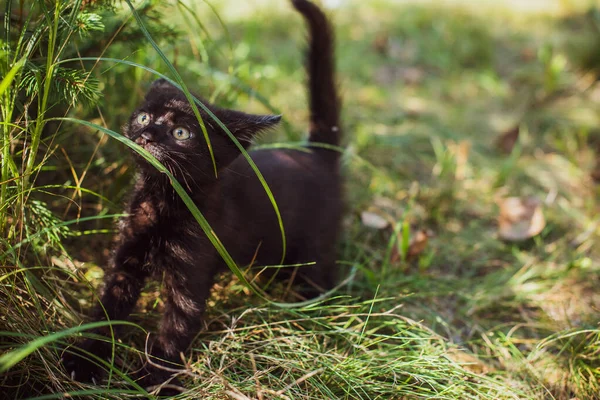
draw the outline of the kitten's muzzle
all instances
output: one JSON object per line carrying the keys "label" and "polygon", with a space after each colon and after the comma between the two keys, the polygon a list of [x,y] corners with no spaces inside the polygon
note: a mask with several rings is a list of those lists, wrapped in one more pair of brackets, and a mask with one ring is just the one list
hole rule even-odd
{"label": "kitten's muzzle", "polygon": [[133,139],[137,144],[141,145],[144,145],[150,142],[154,142],[156,141],[156,137],[153,133],[148,131],[145,131],[140,134],[142,135],[135,135],[137,136]]}
{"label": "kitten's muzzle", "polygon": [[154,133],[150,131],[146,130],[141,135],[142,138],[149,142],[153,142],[156,141],[156,137]]}

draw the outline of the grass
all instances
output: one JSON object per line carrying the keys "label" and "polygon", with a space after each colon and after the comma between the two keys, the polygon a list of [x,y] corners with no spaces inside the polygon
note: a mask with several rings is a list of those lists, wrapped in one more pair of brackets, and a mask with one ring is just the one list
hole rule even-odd
{"label": "grass", "polygon": [[[187,354],[181,399],[413,399],[594,399],[600,391],[600,257],[594,245],[599,235],[598,190],[590,176],[598,156],[600,103],[592,54],[600,41],[598,10],[567,4],[525,11],[486,3],[453,1],[445,6],[378,1],[345,3],[334,11],[347,148],[344,158],[348,206],[339,260],[350,282],[326,302],[287,309],[266,302],[229,274],[221,276],[210,300],[204,328]],[[147,71],[109,62],[66,64],[96,85],[103,98],[85,102],[75,92],[65,107],[54,95],[59,91],[40,75],[68,77],[56,61],[82,56],[124,58],[166,74],[170,73],[124,6],[111,8],[85,9],[102,16],[104,36],[94,43],[65,28],[55,12],[48,13],[39,41],[11,50],[10,61],[1,65],[0,95],[3,106],[0,305],[6,311],[0,318],[0,381],[5,398],[62,398],[66,392],[81,398],[126,398],[140,393],[123,374],[140,366],[147,330],[152,331],[161,312],[160,284],[149,283],[126,336],[115,344],[116,364],[109,382],[101,386],[72,383],[58,364],[63,347],[86,332],[85,317],[94,300],[110,250],[116,215],[121,213],[134,168],[121,143],[85,126],[49,121],[57,116],[81,119],[118,131],[153,77]],[[187,85],[220,104],[253,112],[281,112],[285,120],[280,131],[263,136],[260,144],[287,142],[303,137],[307,114],[301,51],[303,24],[286,3],[264,0],[237,7],[230,0],[187,7],[149,3],[137,8],[145,25]],[[505,196],[535,196],[542,201],[547,224],[540,235],[520,243],[502,242],[497,233],[498,201]],[[376,230],[360,221],[364,210],[378,214],[391,224]],[[421,231],[428,232],[425,248],[409,257],[409,243]],[[497,143],[503,133],[516,129],[520,132],[515,145],[507,151]],[[38,82],[25,95],[16,82]],[[82,25],[97,19],[69,14]],[[79,9],[77,2],[61,2],[65,10]],[[31,63],[44,65],[35,76]],[[16,24],[10,34],[21,38]],[[93,84],[86,97],[95,99]],[[22,113],[28,103],[31,115]]]}

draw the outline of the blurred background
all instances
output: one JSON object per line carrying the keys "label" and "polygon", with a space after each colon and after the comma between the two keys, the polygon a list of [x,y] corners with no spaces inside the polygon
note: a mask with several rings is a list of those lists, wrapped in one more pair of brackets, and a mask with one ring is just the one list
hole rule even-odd
{"label": "blurred background", "polygon": [[[336,29],[338,80],[344,103],[343,113],[347,210],[339,258],[343,274],[352,278],[331,302],[297,310],[283,310],[255,299],[230,274],[221,279],[210,302],[206,328],[194,348],[189,399],[200,395],[218,398],[520,398],[593,399],[600,393],[600,254],[595,246],[600,232],[598,185],[600,178],[600,8],[597,2],[582,0],[422,0],[323,0]],[[218,105],[250,112],[283,114],[280,128],[261,137],[257,146],[300,141],[306,136],[307,114],[303,52],[306,35],[304,24],[286,0],[152,1],[134,3],[139,22],[125,1],[10,1],[0,3],[3,23],[0,53],[0,103],[2,107],[2,169],[0,209],[0,305],[7,311],[0,319],[0,350],[4,355],[83,322],[94,299],[113,245],[117,215],[122,214],[135,170],[127,148],[104,132],[73,121],[55,120],[64,117],[87,121],[118,132],[156,76],[145,67],[173,77],[152,39],[192,91]],[[67,332],[51,344],[33,345],[29,358],[0,358],[1,381],[10,399],[88,389],[92,396],[123,396],[69,382],[58,365],[61,344],[73,340]],[[161,309],[160,284],[149,284],[134,320],[151,328]],[[127,336],[124,365],[135,365],[144,340]]]}

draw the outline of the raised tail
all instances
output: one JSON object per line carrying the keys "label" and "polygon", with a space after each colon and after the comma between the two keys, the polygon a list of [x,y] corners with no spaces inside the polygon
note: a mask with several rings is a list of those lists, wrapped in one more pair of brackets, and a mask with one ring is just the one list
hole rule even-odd
{"label": "raised tail", "polygon": [[[341,103],[337,90],[335,78],[334,37],[333,30],[327,18],[319,7],[307,0],[291,0],[295,9],[301,13],[307,22],[309,30],[309,41],[306,64],[308,76],[308,89],[310,112],[310,132],[309,141],[339,146],[341,137],[341,129],[339,122]],[[339,154],[339,151],[327,151],[332,157]]]}

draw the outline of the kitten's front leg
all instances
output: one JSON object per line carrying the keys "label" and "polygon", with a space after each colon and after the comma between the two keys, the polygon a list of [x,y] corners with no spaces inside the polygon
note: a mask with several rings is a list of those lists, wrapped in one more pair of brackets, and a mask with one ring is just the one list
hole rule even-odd
{"label": "kitten's front leg", "polygon": [[[145,244],[143,237],[127,239],[120,245],[115,254],[113,270],[106,275],[104,292],[99,304],[95,308],[93,314],[93,321],[116,320],[123,320],[129,315],[136,303],[148,272],[143,266]],[[103,368],[93,361],[85,353],[91,353],[100,358],[108,359],[112,351],[112,345],[106,341],[87,339],[82,343],[71,348],[63,357],[63,363],[71,377],[80,381],[97,381],[102,376]],[[94,333],[111,338],[111,328],[107,326],[91,331]],[[114,326],[113,330],[118,331],[118,326]]]}
{"label": "kitten's front leg", "polygon": [[161,321],[158,338],[152,346],[150,362],[146,364],[144,373],[146,374],[142,382],[144,386],[157,385],[162,383],[172,375],[172,369],[182,368],[182,362],[181,353],[186,351],[192,340],[201,329],[202,321],[202,315],[205,309],[206,300],[210,294],[210,290],[213,284],[215,271],[211,262],[204,265],[195,265],[191,263],[185,263],[180,259],[171,260],[170,266],[173,262],[178,262],[174,268],[166,271],[165,278],[166,300],[165,310]]}

